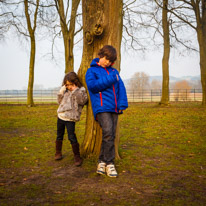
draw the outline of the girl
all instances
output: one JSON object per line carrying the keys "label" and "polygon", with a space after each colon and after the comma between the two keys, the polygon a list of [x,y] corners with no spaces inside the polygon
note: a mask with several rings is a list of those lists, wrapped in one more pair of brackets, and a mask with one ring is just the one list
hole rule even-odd
{"label": "girl", "polygon": [[82,109],[84,105],[87,101],[87,94],[85,89],[82,85],[76,73],[75,72],[71,72],[66,74],[63,80],[62,86],[57,96],[58,96],[58,102],[59,106],[57,111],[58,117],[57,124],[57,128],[56,149],[55,160],[59,160],[62,159],[62,143],[65,130],[65,126],[66,126],[68,134],[68,138],[72,146],[72,148],[74,155],[75,164],[76,166],[80,166],[81,165],[83,160],[80,156],[79,148],[79,144],[76,137],[75,130],[75,122],[80,120],[80,117]]}

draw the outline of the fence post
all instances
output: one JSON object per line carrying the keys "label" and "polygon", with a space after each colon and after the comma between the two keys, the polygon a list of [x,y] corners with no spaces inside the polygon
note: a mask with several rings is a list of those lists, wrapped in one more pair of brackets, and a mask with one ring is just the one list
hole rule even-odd
{"label": "fence post", "polygon": [[180,98],[179,95],[179,88],[178,91],[178,100],[177,100],[178,102]]}
{"label": "fence post", "polygon": [[194,101],[196,101],[195,98],[195,88],[194,91]]}
{"label": "fence post", "polygon": [[[52,100],[54,99],[54,94],[52,89],[51,92]],[[51,102],[52,102],[52,101],[51,101]]]}
{"label": "fence post", "polygon": [[160,103],[161,101],[162,97],[162,93],[160,88]]}
{"label": "fence post", "polygon": [[151,90],[151,103],[152,101],[152,88]]}
{"label": "fence post", "polygon": [[8,90],[5,90],[6,102],[7,104],[7,94],[6,96],[7,92],[6,91]]}
{"label": "fence post", "polygon": [[17,94],[19,94],[17,89],[16,91],[17,103],[18,105],[19,103],[19,95]]}

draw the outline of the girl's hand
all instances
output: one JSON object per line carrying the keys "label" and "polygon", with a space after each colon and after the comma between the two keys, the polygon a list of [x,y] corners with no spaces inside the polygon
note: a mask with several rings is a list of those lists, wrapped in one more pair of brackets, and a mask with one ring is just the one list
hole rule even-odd
{"label": "girl's hand", "polygon": [[66,90],[66,86],[64,86],[66,85],[62,86],[59,92],[63,95]]}

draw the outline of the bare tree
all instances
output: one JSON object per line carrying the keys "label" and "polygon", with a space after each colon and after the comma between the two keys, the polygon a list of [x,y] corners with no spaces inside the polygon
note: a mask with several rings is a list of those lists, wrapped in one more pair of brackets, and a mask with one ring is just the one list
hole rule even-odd
{"label": "bare tree", "polygon": [[202,100],[202,105],[206,106],[206,22],[206,1],[204,0],[196,0],[198,1],[192,0],[175,0],[177,1],[173,1],[173,6],[169,8],[168,9],[168,10],[172,15],[178,19],[184,24],[188,25],[190,28],[194,29],[197,35],[198,45],[199,43],[200,63],[201,79],[202,87],[202,91],[203,95]]}
{"label": "bare tree", "polygon": [[35,34],[37,26],[37,20],[39,12],[39,10],[40,0],[33,1],[23,0],[25,1],[18,0],[20,1],[8,1],[4,0],[6,1],[2,1],[2,6],[4,10],[4,15],[7,19],[4,21],[8,24],[7,28],[12,26],[16,29],[19,34],[30,40],[30,52],[29,73],[29,77],[27,95],[27,105],[30,106],[34,106],[33,95],[34,71],[35,66],[36,44]]}
{"label": "bare tree", "polygon": [[[122,19],[122,0],[112,0],[108,1],[98,0],[100,1],[92,0],[82,0],[83,20],[83,32],[84,36],[83,55],[81,64],[80,69],[78,73],[85,87],[86,86],[85,79],[85,75],[87,70],[90,66],[91,60],[96,57],[98,52],[100,48],[107,44],[112,45],[116,48],[118,54],[116,64],[113,66],[120,70],[120,53],[122,34],[122,28],[123,24]],[[100,150],[101,144],[101,129],[98,123],[94,119],[92,111],[91,102],[88,102],[87,112],[86,129],[84,139],[82,146],[82,150],[84,155],[94,154],[98,155]],[[116,135],[116,142],[115,146],[116,150],[116,158],[119,158],[118,151],[118,135]],[[119,134],[118,129],[117,130],[117,134]]]}
{"label": "bare tree", "polygon": [[185,101],[189,99],[189,97],[191,86],[190,86],[188,81],[184,80],[180,81],[179,81],[175,83],[174,88],[173,88],[175,93],[174,97],[176,101],[181,100]]}
{"label": "bare tree", "polygon": [[31,10],[28,8],[31,8],[31,5],[29,5],[27,0],[24,0],[25,13],[27,25],[28,30],[29,34],[31,47],[30,54],[29,74],[29,78],[27,96],[27,104],[28,106],[32,106],[34,105],[33,98],[33,91],[34,75],[35,57],[36,51],[36,47],[35,34],[37,23],[37,17],[39,4],[39,0],[36,0],[36,4],[34,8],[35,9],[33,19],[33,25],[32,27],[31,18]]}
{"label": "bare tree", "polygon": [[129,90],[134,94],[132,95],[138,96],[138,98],[142,98],[145,93],[145,91],[144,90],[149,87],[149,77],[146,73],[142,72],[136,72],[132,77],[128,86],[129,86]]}
{"label": "bare tree", "polygon": [[[70,72],[74,70],[74,58],[73,53],[74,41],[74,37],[80,30],[81,32],[82,26],[75,34],[75,27],[76,21],[75,23],[77,13],[78,5],[79,7],[80,0],[72,0],[72,4],[71,13],[70,17],[68,14],[69,6],[69,0],[65,5],[63,0],[54,0],[55,2],[56,8],[58,12],[60,21],[61,29],[63,35],[65,55],[65,73]],[[66,4],[66,9],[65,7]],[[68,26],[69,23],[69,28]]]}
{"label": "bare tree", "polygon": [[[185,32],[185,26],[181,21],[177,21],[177,19],[174,15],[170,13],[170,9],[175,11],[177,9],[173,0],[167,0],[159,1],[161,0],[149,1],[131,1],[127,0],[124,5],[124,21],[128,23],[124,26],[125,32],[131,40],[131,47],[136,50],[142,47],[144,52],[149,45],[150,50],[153,48],[158,48],[162,47],[162,40],[160,43],[158,34],[162,37],[163,41],[163,45],[162,72],[163,76],[162,87],[162,97],[160,103],[161,104],[165,105],[169,104],[169,64],[170,50],[171,48],[178,49],[179,54],[186,48],[187,50],[196,51],[194,47],[191,42],[193,42],[188,37],[187,32]],[[128,42],[128,38],[123,38],[124,42]],[[188,12],[182,15],[184,16],[188,16]],[[142,40],[146,42],[147,46],[143,42],[142,44]],[[162,14],[160,19],[160,10]],[[178,31],[181,35],[177,35]],[[181,38],[182,35],[185,38]],[[153,6],[156,4],[158,6]],[[155,4],[152,3],[155,2]]]}
{"label": "bare tree", "polygon": [[150,85],[151,89],[157,90],[161,89],[161,81],[157,80],[154,79],[154,81],[153,79]]}
{"label": "bare tree", "polygon": [[149,77],[146,73],[142,72],[136,72],[132,77],[130,82],[129,85],[129,89],[135,91],[141,91],[145,89],[149,86]]}
{"label": "bare tree", "polygon": [[162,95],[160,103],[162,105],[168,105],[169,103],[169,66],[170,48],[170,41],[169,28],[168,11],[167,9],[168,5],[168,0],[163,0],[162,18],[163,37],[164,43],[164,48],[162,62],[162,71],[163,75],[162,88]]}

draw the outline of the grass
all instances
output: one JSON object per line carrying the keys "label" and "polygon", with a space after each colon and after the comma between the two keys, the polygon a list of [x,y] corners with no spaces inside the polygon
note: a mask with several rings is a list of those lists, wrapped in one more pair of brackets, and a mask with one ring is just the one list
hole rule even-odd
{"label": "grass", "polygon": [[[0,191],[1,205],[106,205],[172,205],[195,205],[205,205],[206,199],[206,110],[199,102],[193,103],[175,103],[168,107],[160,107],[153,103],[146,103],[130,104],[128,109],[120,117],[120,139],[119,152],[122,159],[115,162],[119,177],[115,179],[104,176],[99,176],[95,173],[97,157],[86,158],[81,168],[76,168],[73,164],[73,157],[70,145],[65,135],[63,147],[64,158],[60,161],[54,161],[56,130],[56,113],[57,105],[40,105],[30,108],[20,105],[0,105],[1,170],[1,186]],[[80,144],[83,140],[86,116],[84,108],[81,121],[76,124],[76,133]]]}

